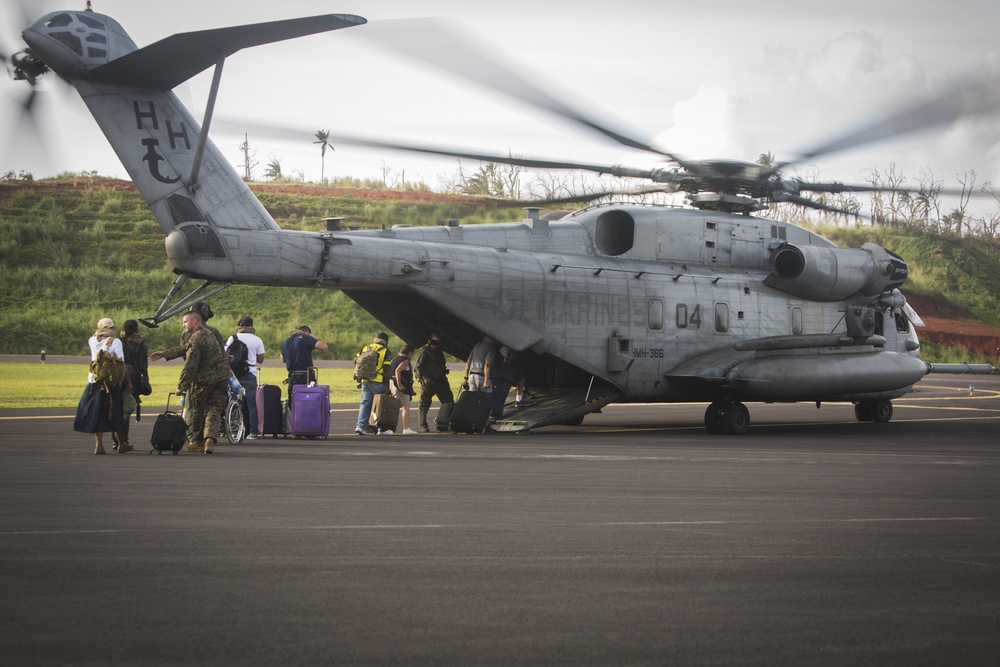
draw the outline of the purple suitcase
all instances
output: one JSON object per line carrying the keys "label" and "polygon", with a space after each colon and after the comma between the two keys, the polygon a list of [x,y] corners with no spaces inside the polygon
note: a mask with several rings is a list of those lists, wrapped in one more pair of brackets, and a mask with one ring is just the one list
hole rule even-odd
{"label": "purple suitcase", "polygon": [[260,435],[284,435],[282,397],[281,388],[277,385],[262,384],[258,386],[256,393],[256,399],[258,419],[258,431]]}
{"label": "purple suitcase", "polygon": [[291,389],[290,402],[290,433],[295,436],[326,438],[329,434],[330,418],[330,394],[328,385],[293,385]]}

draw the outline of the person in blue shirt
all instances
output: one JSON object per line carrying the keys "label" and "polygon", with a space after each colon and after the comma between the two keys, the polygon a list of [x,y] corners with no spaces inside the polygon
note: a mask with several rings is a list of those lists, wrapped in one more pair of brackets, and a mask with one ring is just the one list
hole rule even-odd
{"label": "person in blue shirt", "polygon": [[291,386],[297,384],[308,384],[317,380],[314,374],[308,370],[314,366],[312,355],[314,349],[321,350],[328,350],[328,344],[314,336],[308,326],[303,325],[291,332],[289,336],[283,343],[281,348],[280,359],[285,363],[288,374],[289,396],[291,395]]}

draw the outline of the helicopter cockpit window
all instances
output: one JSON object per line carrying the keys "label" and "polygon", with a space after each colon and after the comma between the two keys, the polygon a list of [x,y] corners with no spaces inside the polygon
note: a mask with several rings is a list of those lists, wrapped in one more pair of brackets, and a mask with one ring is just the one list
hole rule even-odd
{"label": "helicopter cockpit window", "polygon": [[596,224],[596,244],[598,249],[602,254],[614,256],[622,255],[632,249],[634,243],[635,221],[628,212],[617,210],[610,210],[598,217]]}
{"label": "helicopter cockpit window", "polygon": [[909,332],[909,321],[906,315],[902,312],[896,312],[895,317],[896,327],[897,333],[905,334]]}

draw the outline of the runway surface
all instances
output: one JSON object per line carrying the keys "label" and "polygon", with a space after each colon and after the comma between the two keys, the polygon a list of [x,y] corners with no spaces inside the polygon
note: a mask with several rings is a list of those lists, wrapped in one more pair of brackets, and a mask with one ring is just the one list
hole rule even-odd
{"label": "runway surface", "polygon": [[155,406],[132,429],[133,454],[93,457],[91,436],[72,432],[71,410],[0,410],[0,654],[8,665],[634,665],[801,664],[1000,665],[1000,377],[929,376],[910,396],[896,400],[890,424],[857,423],[850,405],[750,405],[752,428],[746,436],[709,435],[701,426],[705,405],[610,406],[578,427],[546,428],[522,435],[360,437],[352,434],[356,406],[335,406],[329,440],[268,439],[217,447],[217,454],[146,455]]}

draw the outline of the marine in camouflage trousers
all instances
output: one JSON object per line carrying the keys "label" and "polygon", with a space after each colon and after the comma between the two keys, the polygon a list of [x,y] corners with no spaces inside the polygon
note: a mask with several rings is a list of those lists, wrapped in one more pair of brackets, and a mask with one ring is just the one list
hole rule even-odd
{"label": "marine in camouflage trousers", "polygon": [[228,400],[228,380],[209,384],[194,384],[189,393],[187,415],[187,438],[189,443],[196,443],[202,447],[206,438],[218,439],[222,429],[222,419]]}

